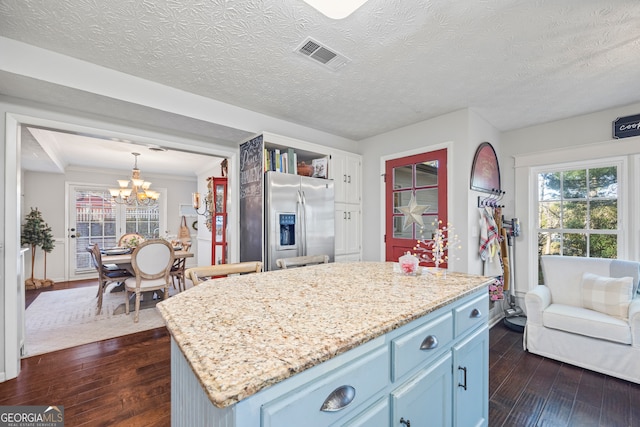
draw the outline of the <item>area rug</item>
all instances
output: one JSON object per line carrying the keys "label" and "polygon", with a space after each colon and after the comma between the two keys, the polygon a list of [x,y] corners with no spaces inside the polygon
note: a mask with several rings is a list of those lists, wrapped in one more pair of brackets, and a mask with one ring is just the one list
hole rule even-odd
{"label": "area rug", "polygon": [[27,357],[138,332],[164,326],[164,321],[155,307],[156,301],[149,301],[141,306],[138,323],[134,323],[134,304],[131,302],[129,315],[124,314],[124,292],[112,293],[108,291],[103,295],[102,313],[96,316],[96,306],[97,300],[95,287],[82,287],[41,293],[27,308],[25,318],[25,357]]}

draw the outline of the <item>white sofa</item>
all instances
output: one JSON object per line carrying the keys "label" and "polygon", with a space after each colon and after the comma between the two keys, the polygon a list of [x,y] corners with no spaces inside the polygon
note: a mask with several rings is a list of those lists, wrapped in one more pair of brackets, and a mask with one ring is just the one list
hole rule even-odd
{"label": "white sofa", "polygon": [[640,384],[640,297],[637,293],[640,276],[640,263],[632,261],[561,256],[542,256],[543,284],[528,292],[525,297],[525,308],[527,319],[524,335],[524,346],[529,352]]}

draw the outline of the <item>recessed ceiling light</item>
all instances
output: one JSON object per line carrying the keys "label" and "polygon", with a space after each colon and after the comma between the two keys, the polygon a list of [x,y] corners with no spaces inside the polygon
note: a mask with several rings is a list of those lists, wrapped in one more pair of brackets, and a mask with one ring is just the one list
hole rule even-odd
{"label": "recessed ceiling light", "polygon": [[368,0],[303,0],[307,3],[328,17],[334,19],[344,19],[365,3]]}

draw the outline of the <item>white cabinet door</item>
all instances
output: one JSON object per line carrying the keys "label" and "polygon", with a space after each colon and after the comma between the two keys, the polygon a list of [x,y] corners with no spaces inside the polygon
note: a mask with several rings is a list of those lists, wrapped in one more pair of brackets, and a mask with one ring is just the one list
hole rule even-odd
{"label": "white cabinet door", "polygon": [[360,252],[360,229],[361,225],[360,210],[360,206],[341,203],[335,203],[335,255],[355,254]]}
{"label": "white cabinet door", "polygon": [[346,174],[345,197],[345,202],[350,203],[360,203],[360,164],[361,162],[359,157],[355,157],[347,156],[345,161],[346,165],[345,170]]}
{"label": "white cabinet door", "polygon": [[481,329],[455,346],[453,350],[454,394],[454,426],[488,426],[488,344],[489,336],[487,324]]}
{"label": "white cabinet door", "polygon": [[361,226],[360,210],[359,206],[348,205],[348,209],[346,210],[345,245],[346,253],[360,253],[360,224]]}
{"label": "white cabinet door", "polygon": [[335,201],[338,203],[360,203],[360,189],[361,161],[359,156],[352,156],[340,154],[332,154],[332,158],[330,172],[330,177],[335,181]]}

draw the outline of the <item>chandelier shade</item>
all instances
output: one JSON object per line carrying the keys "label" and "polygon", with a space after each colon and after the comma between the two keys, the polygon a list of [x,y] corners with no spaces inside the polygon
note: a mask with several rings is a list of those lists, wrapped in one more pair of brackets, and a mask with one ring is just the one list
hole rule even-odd
{"label": "chandelier shade", "polygon": [[[158,200],[160,193],[156,191],[150,190],[151,182],[145,181],[140,177],[140,171],[137,166],[137,159],[140,153],[132,153],[135,159],[134,167],[130,179],[121,179],[117,180],[119,188],[110,188],[109,190],[113,201],[118,204],[124,204],[132,206],[139,206],[150,207],[157,206]],[[128,187],[131,180],[132,186]]]}

